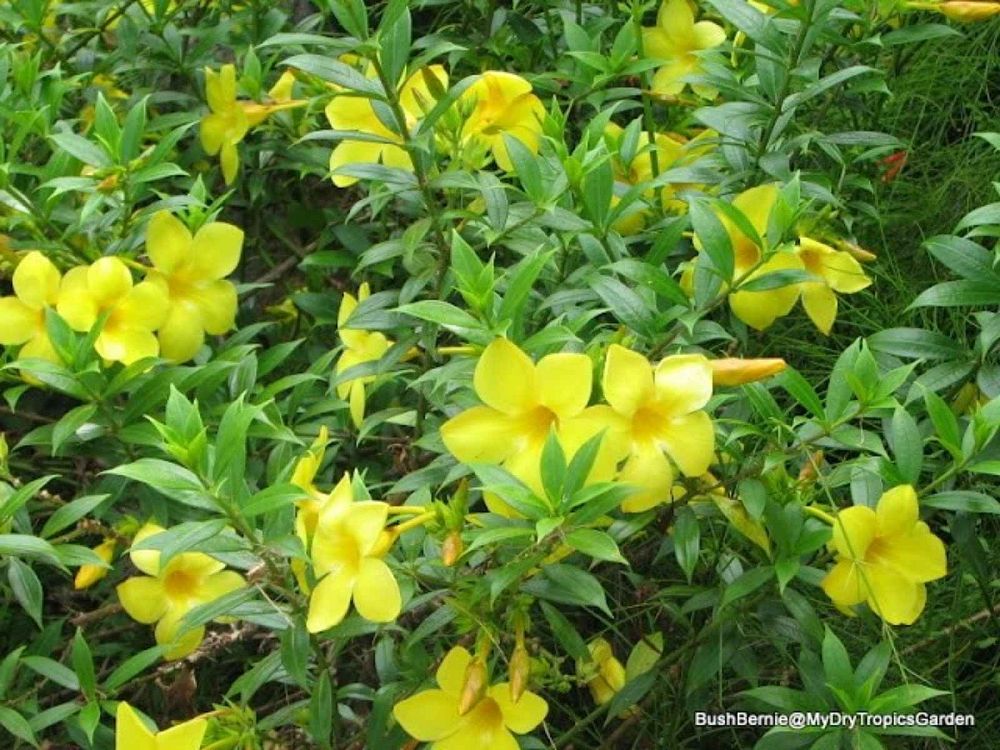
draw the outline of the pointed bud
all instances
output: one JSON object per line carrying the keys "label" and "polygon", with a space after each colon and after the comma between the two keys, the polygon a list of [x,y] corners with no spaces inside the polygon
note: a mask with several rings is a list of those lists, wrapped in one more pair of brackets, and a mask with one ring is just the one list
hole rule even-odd
{"label": "pointed bud", "polygon": [[810,455],[806,462],[803,466],[798,476],[798,480],[804,482],[812,482],[817,478],[818,472],[818,467],[821,466],[824,460],[824,455],[822,451],[817,451]]}
{"label": "pointed bud", "polygon": [[511,699],[515,704],[526,691],[530,673],[531,664],[528,652],[523,642],[516,644],[509,661],[508,671]]}
{"label": "pointed bud", "polygon": [[877,255],[855,243],[845,240],[840,240],[836,242],[838,249],[847,252],[853,257],[860,262],[865,263],[873,262],[877,259]]}
{"label": "pointed bud", "polygon": [[488,685],[488,674],[485,662],[481,657],[476,657],[469,664],[466,670],[458,708],[458,715],[463,716],[482,700],[486,693]]}
{"label": "pointed bud", "polygon": [[447,536],[442,544],[441,557],[443,563],[446,567],[450,567],[454,565],[463,552],[464,546],[460,532],[456,531],[452,531]]}
{"label": "pointed bud", "polygon": [[372,557],[382,557],[387,554],[399,536],[398,527],[391,529],[385,529],[381,532],[379,537],[370,554]]}
{"label": "pointed bud", "polygon": [[740,358],[724,358],[710,361],[713,374],[713,386],[736,386],[761,380],[784,371],[787,367],[785,360],[778,358],[744,359]]}
{"label": "pointed bud", "polygon": [[[106,576],[110,569],[96,564],[84,564],[78,570],[74,582],[74,590],[84,590],[94,585]],[[93,549],[96,555],[106,563],[111,563],[116,547],[116,541],[112,539],[107,539]]]}
{"label": "pointed bud", "polygon": [[937,11],[952,20],[967,23],[985,20],[1000,14],[1000,2],[996,0],[946,0],[942,2],[932,4],[922,3],[911,3],[909,7],[918,7]]}

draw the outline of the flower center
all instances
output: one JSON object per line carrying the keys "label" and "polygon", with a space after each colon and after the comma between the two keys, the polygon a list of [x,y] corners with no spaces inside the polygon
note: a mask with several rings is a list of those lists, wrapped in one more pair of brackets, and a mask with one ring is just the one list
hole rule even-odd
{"label": "flower center", "polygon": [[164,589],[168,596],[172,598],[181,598],[189,596],[193,591],[197,583],[197,578],[186,570],[176,570],[168,573],[164,580]]}
{"label": "flower center", "polygon": [[634,439],[639,442],[649,442],[653,441],[662,429],[665,420],[662,414],[650,407],[640,407],[635,413],[632,418],[632,434]]}
{"label": "flower center", "polygon": [[526,414],[525,419],[525,431],[529,436],[530,442],[544,442],[547,438],[550,431],[553,426],[558,427],[558,417],[553,411],[546,407],[539,405]]}

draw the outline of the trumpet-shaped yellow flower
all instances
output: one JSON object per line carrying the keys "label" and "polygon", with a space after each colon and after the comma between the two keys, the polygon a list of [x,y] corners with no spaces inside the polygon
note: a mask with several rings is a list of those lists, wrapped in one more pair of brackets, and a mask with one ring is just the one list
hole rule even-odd
{"label": "trumpet-shaped yellow flower", "polygon": [[543,722],[549,710],[545,700],[531,691],[524,691],[517,701],[512,700],[509,682],[500,683],[486,688],[480,698],[464,711],[460,711],[468,668],[473,658],[465,648],[455,647],[445,657],[436,673],[438,688],[425,690],[395,705],[393,711],[395,718],[407,733],[418,741],[430,743],[430,750],[516,750],[519,746],[514,736],[529,733]]}
{"label": "trumpet-shaped yellow flower", "polygon": [[[588,407],[592,388],[591,362],[585,354],[561,353],[545,356],[536,364],[517,346],[505,338],[498,338],[485,348],[476,367],[473,382],[476,393],[485,405],[472,407],[447,421],[440,430],[445,447],[461,462],[499,463],[537,493],[541,493],[540,459],[546,440],[553,429],[567,455],[571,455],[590,438],[611,424],[601,407]],[[613,471],[614,458],[609,447],[601,450],[595,472]],[[506,504],[488,495],[487,504],[493,512],[509,516],[517,515]]]}
{"label": "trumpet-shaped yellow flower", "polygon": [[[797,253],[778,250],[765,259],[765,250],[743,232],[726,216],[719,216],[720,220],[729,236],[734,255],[733,282],[746,282],[774,272],[803,269],[803,262]],[[729,304],[734,314],[746,324],[758,330],[764,330],[777,319],[789,313],[797,302],[800,292],[800,285],[792,283],[778,288],[756,291],[737,290],[729,294]],[[766,235],[769,219],[778,195],[778,188],[774,183],[749,189],[734,198],[733,206],[744,214],[762,240]]]}
{"label": "trumpet-shaped yellow flower", "polygon": [[577,665],[578,673],[585,678],[593,699],[597,705],[602,705],[611,701],[618,692],[623,689],[627,681],[626,671],[624,666],[615,656],[611,646],[604,638],[598,638],[587,645],[591,658],[590,662],[582,662]]}
{"label": "trumpet-shaped yellow flower", "polygon": [[61,278],[60,272],[48,258],[38,251],[31,251],[17,265],[12,278],[14,295],[0,298],[0,345],[10,346],[23,345],[19,356],[24,359],[35,358],[56,362],[60,359],[48,336],[45,324],[45,309],[57,305]]}
{"label": "trumpet-shaped yellow flower", "polygon": [[[83,564],[78,570],[74,580],[74,590],[83,590],[89,588],[107,576],[110,567],[93,564]],[[115,539],[106,539],[92,550],[105,563],[111,564],[117,544]]]}
{"label": "trumpet-shaped yellow flower", "polygon": [[115,750],[200,750],[208,725],[207,720],[199,717],[187,721],[160,732],[151,731],[128,703],[120,702],[117,708],[116,715]]}
{"label": "trumpet-shaped yellow flower", "polygon": [[[339,374],[354,366],[368,362],[379,360],[393,343],[380,332],[349,328],[345,325],[359,303],[370,297],[370,288],[366,282],[360,286],[357,298],[349,293],[343,295],[338,314],[338,331],[345,350],[338,360],[335,371]],[[366,396],[365,387],[376,380],[375,376],[364,376],[341,382],[337,384],[337,393],[340,398],[348,401],[352,420],[356,427],[360,427],[363,421],[366,407]]]}
{"label": "trumpet-shaped yellow flower", "polygon": [[462,129],[462,142],[475,144],[491,151],[498,166],[505,171],[511,171],[513,167],[504,139],[505,134],[515,138],[533,153],[537,153],[545,110],[541,100],[534,94],[530,83],[522,77],[502,71],[487,71],[461,96],[460,105],[472,108]]}
{"label": "trumpet-shaped yellow flower", "polygon": [[117,257],[104,257],[87,266],[76,267],[68,271],[62,279],[57,307],[59,314],[75,330],[83,332],[90,330],[102,314],[107,316],[95,343],[95,349],[104,360],[121,362],[127,365],[144,358],[158,356],[159,342],[153,332],[163,324],[169,311],[169,295],[164,284],[149,280],[134,284],[128,267]]}
{"label": "trumpet-shaped yellow flower", "polygon": [[626,446],[627,457],[618,477],[619,481],[635,485],[640,490],[625,500],[621,508],[627,512],[640,512],[670,501],[674,475],[671,460],[685,476],[698,476],[706,472],[713,459],[715,439],[712,421],[703,408],[712,396],[713,378],[709,361],[701,355],[676,355],[665,358],[655,368],[641,355],[617,344],[608,349],[602,384],[609,407],[600,407],[612,412],[615,427],[610,439],[614,444]]}
{"label": "trumpet-shaped yellow flower", "polygon": [[225,278],[236,268],[241,255],[244,233],[235,225],[214,221],[203,226],[193,235],[181,221],[166,211],[159,211],[150,220],[146,236],[146,251],[155,269],[147,277],[166,289],[169,300],[169,311],[159,330],[158,337],[161,354],[170,360],[181,362],[191,359],[203,345],[205,334],[222,335],[233,327],[237,308],[237,295],[235,286]]}
{"label": "trumpet-shaped yellow flower", "polygon": [[1000,14],[1000,0],[940,0],[936,2],[909,2],[907,7],[935,11],[954,21],[968,23],[986,20]]}
{"label": "trumpet-shaped yellow flower", "polygon": [[289,71],[283,74],[269,93],[272,102],[264,103],[237,100],[236,68],[231,64],[225,64],[218,72],[205,67],[205,90],[210,112],[202,118],[200,128],[201,144],[210,157],[219,154],[225,183],[229,185],[233,182],[239,169],[239,158],[238,145],[246,135],[249,129],[259,124],[274,112],[303,105],[306,101],[292,100],[291,93],[295,76]]}
{"label": "trumpet-shaped yellow flower", "polygon": [[[244,578],[238,572],[225,570],[225,564],[204,553],[186,552],[175,555],[162,567],[160,563],[160,552],[156,550],[141,550],[133,548],[129,553],[134,566],[147,575],[129,578],[117,587],[118,597],[126,612],[134,619],[143,624],[156,624],[154,633],[157,644],[165,647],[164,658],[170,660],[179,659],[193,652],[202,641],[205,631],[204,625],[193,628],[182,635],[179,633],[181,621],[186,614],[196,607],[214,600],[246,585]],[[135,535],[135,544],[165,530],[156,524],[148,523]]]}
{"label": "trumpet-shaped yellow flower", "polygon": [[[413,166],[409,153],[403,146],[403,136],[390,130],[378,116],[370,99],[343,93],[333,98],[324,111],[333,130],[353,131],[377,137],[378,141],[344,139],[334,149],[329,160],[333,183],[338,187],[346,187],[358,182],[356,177],[335,173],[338,168],[351,164],[383,164],[390,167],[412,170]],[[408,129],[412,129],[436,103],[435,89],[444,91],[448,85],[448,74],[441,65],[433,65],[416,71],[403,83],[398,92],[400,104]]]}
{"label": "trumpet-shaped yellow flower", "polygon": [[401,592],[392,572],[381,556],[385,547],[380,543],[388,516],[388,505],[381,502],[365,501],[348,504],[326,505],[321,511],[312,542],[311,557],[315,574],[319,580],[311,594],[307,622],[309,632],[320,632],[339,624],[345,617],[352,601],[361,617],[373,622],[392,622],[402,609]]}
{"label": "trumpet-shaped yellow flower", "polygon": [[822,582],[822,588],[840,609],[844,609],[864,602],[889,624],[911,624],[919,617],[926,603],[926,583],[944,577],[947,572],[946,552],[942,542],[919,517],[918,498],[912,486],[902,484],[883,494],[874,510],[865,506],[855,506],[839,511],[833,526],[833,544],[838,560]]}
{"label": "trumpet-shaped yellow flower", "polygon": [[872,282],[854,256],[846,250],[837,250],[827,245],[807,237],[799,237],[798,254],[803,263],[805,270],[818,277],[820,281],[802,283],[800,288],[803,306],[811,320],[822,333],[828,335],[836,318],[838,305],[837,294],[853,294],[870,286]]}
{"label": "trumpet-shaped yellow flower", "polygon": [[740,358],[723,358],[710,361],[714,386],[736,386],[758,381],[780,373],[787,369],[787,363],[781,358],[744,359]]}
{"label": "trumpet-shaped yellow flower", "polygon": [[[656,71],[652,84],[652,92],[665,96],[678,96],[688,84],[685,78],[702,70],[699,53],[719,46],[726,40],[725,31],[717,24],[707,21],[695,22],[693,12],[688,0],[664,0],[658,12],[656,26],[643,28],[643,49],[646,57],[663,60],[665,64]],[[691,84],[692,90],[700,96],[711,99],[717,95],[717,89],[703,84]]]}

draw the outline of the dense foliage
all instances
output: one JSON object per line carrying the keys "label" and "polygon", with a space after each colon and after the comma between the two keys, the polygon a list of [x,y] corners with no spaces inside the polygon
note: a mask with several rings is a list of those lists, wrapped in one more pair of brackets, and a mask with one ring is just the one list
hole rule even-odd
{"label": "dense foliage", "polygon": [[[1000,65],[997,0],[516,0],[387,0],[11,0],[0,7],[0,674],[0,745],[98,750],[681,748],[995,747],[997,732],[997,478],[1000,474],[1000,202],[1000,135],[992,97]],[[725,725],[729,713],[874,716],[868,723]]]}

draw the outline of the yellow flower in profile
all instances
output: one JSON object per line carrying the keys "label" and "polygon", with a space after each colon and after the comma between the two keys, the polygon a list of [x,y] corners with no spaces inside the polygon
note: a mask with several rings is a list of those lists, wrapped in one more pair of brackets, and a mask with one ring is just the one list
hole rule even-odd
{"label": "yellow flower in profile", "polygon": [[59,315],[74,329],[81,332],[89,331],[101,315],[106,316],[94,348],[103,359],[128,365],[147,357],[156,357],[159,352],[159,343],[153,332],[165,321],[169,310],[169,297],[165,285],[149,280],[134,284],[130,271],[123,261],[115,257],[104,257],[87,266],[80,266],[69,270],[62,279],[57,307]]}
{"label": "yellow flower in profile", "polygon": [[635,485],[639,491],[626,499],[621,507],[624,512],[640,512],[670,501],[674,475],[671,460],[685,476],[699,476],[706,472],[714,457],[715,436],[711,418],[703,409],[711,397],[713,386],[712,368],[703,355],[677,355],[666,357],[654,368],[644,356],[614,343],[608,350],[602,381],[607,407],[594,407],[609,411],[609,420],[614,426],[608,438],[613,445],[622,446],[627,459],[617,475],[620,482]]}
{"label": "yellow flower in profile", "polygon": [[930,10],[935,11],[954,21],[968,23],[986,20],[994,16],[1000,15],[1000,0],[945,0],[936,2],[911,2],[906,5],[911,8]]}
{"label": "yellow flower in profile", "polygon": [[603,705],[611,701],[616,694],[623,689],[627,681],[626,670],[622,664],[615,656],[611,646],[604,638],[598,638],[587,645],[590,655],[590,662],[582,661],[577,666],[578,674],[585,678],[593,699],[597,705]]}
{"label": "yellow flower in profile", "polygon": [[200,750],[208,725],[207,719],[199,717],[187,721],[160,732],[151,731],[130,705],[123,701],[118,704],[116,715],[115,750]]}
{"label": "yellow flower in profile", "polygon": [[806,271],[818,277],[821,281],[802,283],[800,287],[803,306],[816,328],[824,334],[829,334],[836,318],[838,305],[837,294],[853,294],[870,286],[872,282],[854,256],[846,250],[839,250],[807,237],[800,237],[797,253]]}
{"label": "yellow flower in profile", "polygon": [[[345,325],[360,302],[365,300],[371,295],[368,283],[363,283],[359,289],[357,297],[349,293],[344,293],[338,313],[338,334],[345,348],[336,365],[335,372],[339,374],[355,366],[368,362],[379,360],[393,343],[381,332],[350,328]],[[363,421],[366,407],[366,397],[365,386],[375,381],[375,376],[364,376],[337,383],[337,393],[340,398],[348,401],[352,420],[356,427],[360,427]]]}
{"label": "yellow flower in profile", "polygon": [[[403,146],[403,136],[390,130],[377,115],[371,99],[347,93],[340,93],[327,105],[325,113],[333,130],[358,132],[377,137],[378,141],[344,139],[331,152],[330,163],[333,183],[338,187],[346,187],[356,183],[358,178],[335,172],[342,166],[353,164],[379,164],[412,171],[413,167],[410,155]],[[432,65],[416,71],[403,83],[398,92],[400,105],[406,120],[406,127],[411,130],[437,102],[433,89],[446,90],[448,85],[448,74],[441,65]]]}
{"label": "yellow flower in profile", "polygon": [[923,611],[926,601],[926,583],[944,577],[948,571],[944,544],[919,517],[918,499],[912,485],[901,485],[887,491],[880,498],[875,509],[864,506],[853,506],[838,512],[833,527],[833,546],[837,555],[837,562],[822,581],[822,588],[839,608],[845,609],[866,601],[873,611],[889,624],[912,624]]}
{"label": "yellow flower in profile", "polygon": [[[537,493],[541,493],[540,459],[547,437],[553,429],[566,454],[570,456],[591,437],[609,425],[599,407],[588,407],[592,388],[592,367],[590,359],[584,354],[572,353],[549,354],[535,363],[517,346],[505,338],[498,338],[486,347],[475,369],[473,383],[475,391],[484,405],[475,406],[448,420],[441,428],[441,437],[448,450],[460,461],[466,463],[499,463]],[[486,501],[491,511],[508,516],[517,515],[505,503],[488,495]],[[610,459],[613,470],[613,457],[608,450],[602,450],[597,463],[604,464]]]}
{"label": "yellow flower in profile", "polygon": [[56,305],[59,293],[61,274],[54,264],[39,251],[31,251],[17,264],[12,277],[14,295],[0,298],[0,345],[9,346],[23,345],[18,356],[23,359],[36,358],[58,363],[60,359],[48,336],[45,323],[45,310]]}
{"label": "yellow flower in profile", "polygon": [[461,135],[463,142],[472,143],[491,151],[498,166],[505,171],[511,171],[513,167],[504,139],[505,134],[515,138],[533,153],[537,153],[545,110],[541,100],[534,94],[530,82],[517,75],[500,71],[487,71],[461,95],[460,105],[472,108],[464,123]]}
{"label": "yellow flower in profile", "polygon": [[787,369],[787,364],[783,358],[757,358],[753,359],[733,358],[710,359],[714,386],[732,387],[758,381],[780,373]]}
{"label": "yellow flower in profile", "polygon": [[[179,631],[182,618],[194,608],[219,598],[246,585],[244,578],[238,572],[225,570],[225,564],[206,554],[197,552],[184,552],[171,557],[165,566],[160,565],[160,551],[139,549],[133,548],[129,554],[133,564],[145,575],[129,578],[117,587],[118,597],[127,614],[142,624],[156,624],[154,633],[157,644],[165,647],[164,658],[168,660],[180,659],[194,651],[202,641],[205,631],[204,625],[193,628],[181,635]],[[134,544],[164,531],[162,527],[148,522],[135,536]]]}
{"label": "yellow flower in profile", "polygon": [[403,604],[397,581],[389,567],[381,557],[384,547],[380,543],[388,517],[388,505],[381,502],[366,501],[347,504],[325,505],[320,514],[312,541],[311,559],[318,582],[311,593],[306,628],[312,633],[322,632],[340,623],[346,615],[352,601],[360,616],[372,622],[391,622],[398,616]]}
{"label": "yellow flower in profile", "polygon": [[[699,53],[720,46],[727,37],[721,26],[709,21],[694,22],[694,15],[689,0],[664,0],[658,12],[656,26],[642,28],[643,50],[647,58],[663,60],[665,64],[656,71],[652,83],[652,91],[657,94],[671,97],[679,95],[688,84],[684,79],[703,70]],[[690,84],[693,91],[699,96],[709,99],[714,98],[718,92],[713,87],[702,84]]]}
{"label": "yellow flower in profile", "polygon": [[[74,580],[74,590],[83,590],[89,588],[107,576],[110,567],[93,564],[83,564],[78,570]],[[117,546],[115,539],[106,539],[93,549],[95,554],[106,563],[111,563]]]}
{"label": "yellow flower in profile", "polygon": [[243,139],[250,128],[260,123],[274,112],[303,105],[305,101],[290,99],[294,76],[291,72],[284,73],[269,93],[272,101],[267,103],[237,100],[236,68],[231,64],[224,64],[218,72],[205,67],[205,90],[210,112],[202,118],[200,128],[201,143],[208,156],[219,154],[225,185],[233,183],[239,168],[239,154],[237,146]]}
{"label": "yellow flower in profile", "polygon": [[394,716],[405,731],[417,741],[430,743],[429,750],[516,750],[519,746],[514,736],[527,734],[541,724],[549,711],[545,699],[526,689],[516,701],[512,700],[511,684],[505,682],[487,687],[472,705],[462,706],[466,683],[466,673],[474,658],[465,648],[455,647],[447,654],[436,672],[438,688],[425,690],[396,704],[393,709]]}
{"label": "yellow flower in profile", "polygon": [[[767,255],[766,250],[745,234],[726,216],[720,214],[719,219],[728,234],[734,255],[733,283],[744,283],[780,271],[803,270],[803,262],[798,253],[779,250]],[[735,316],[754,329],[763,330],[791,311],[799,298],[800,288],[798,284],[793,283],[781,287],[758,291],[737,290],[729,294],[729,304]],[[778,196],[778,187],[774,183],[745,190],[733,199],[732,205],[744,215],[760,237],[765,242],[769,219]]]}
{"label": "yellow flower in profile", "polygon": [[235,269],[240,259],[244,237],[242,229],[228,223],[212,222],[204,225],[193,235],[181,221],[166,211],[159,211],[150,220],[146,235],[146,252],[155,267],[147,277],[166,289],[169,301],[169,311],[159,330],[158,336],[161,354],[174,362],[183,362],[193,358],[204,342],[205,334],[221,335],[233,328],[237,307],[237,294],[235,286],[225,278]]}

